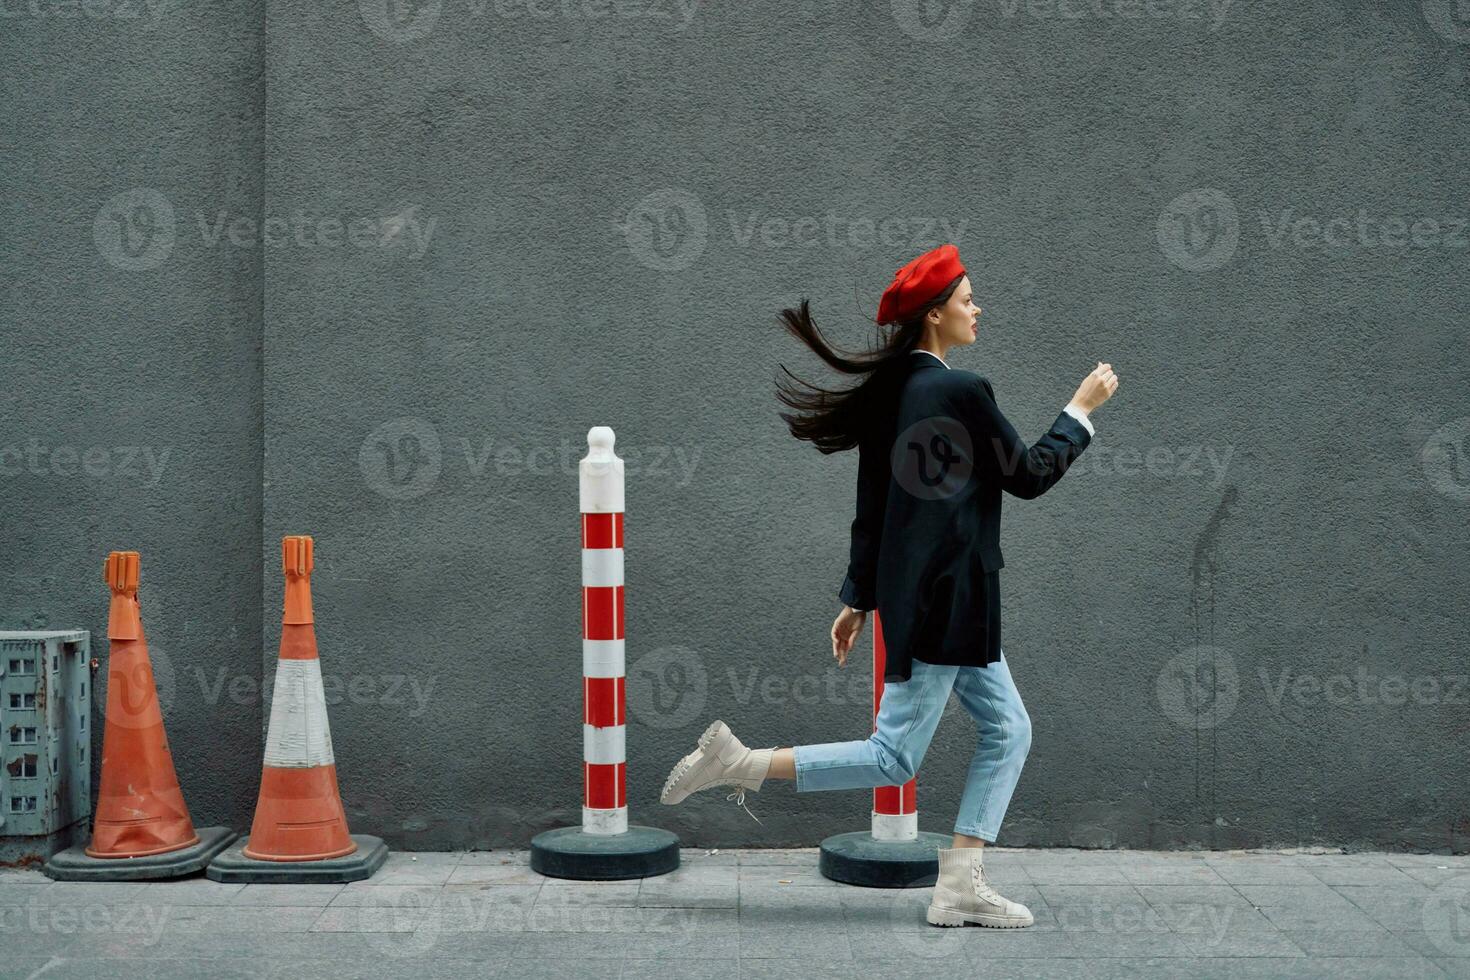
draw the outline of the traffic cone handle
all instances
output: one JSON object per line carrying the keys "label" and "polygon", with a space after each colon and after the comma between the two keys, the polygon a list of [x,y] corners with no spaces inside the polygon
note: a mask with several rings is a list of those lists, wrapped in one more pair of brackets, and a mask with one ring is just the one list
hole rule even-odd
{"label": "traffic cone handle", "polygon": [[310,583],[310,576],[313,569],[313,540],[310,536],[298,535],[283,537],[283,566],[286,577],[283,624],[310,624],[314,622]]}
{"label": "traffic cone handle", "polygon": [[104,562],[104,580],[112,590],[109,616],[108,639],[137,640],[141,635],[141,621],[136,592],[139,581],[140,557],[137,551],[112,551]]}

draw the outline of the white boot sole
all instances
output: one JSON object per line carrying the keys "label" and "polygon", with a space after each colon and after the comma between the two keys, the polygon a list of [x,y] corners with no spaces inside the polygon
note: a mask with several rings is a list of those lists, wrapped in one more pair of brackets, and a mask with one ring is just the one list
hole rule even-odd
{"label": "white boot sole", "polygon": [[942,927],[954,927],[970,925],[992,928],[1023,928],[1031,926],[1034,922],[1034,917],[966,912],[932,905],[928,908],[926,919],[929,924]]}
{"label": "white boot sole", "polygon": [[721,720],[712,723],[700,737],[696,751],[702,756],[675,783],[662,793],[660,799],[662,804],[679,804],[694,791],[686,788],[696,783],[712,764],[718,764],[718,755],[733,735]]}

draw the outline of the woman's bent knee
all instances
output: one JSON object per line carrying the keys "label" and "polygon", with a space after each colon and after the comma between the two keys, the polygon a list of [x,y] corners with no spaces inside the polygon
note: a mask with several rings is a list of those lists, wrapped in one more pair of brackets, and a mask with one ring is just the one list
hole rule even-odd
{"label": "woman's bent knee", "polygon": [[868,740],[877,766],[892,785],[900,785],[906,783],[916,775],[919,761],[907,753],[894,747],[877,737],[876,734]]}
{"label": "woman's bent knee", "polygon": [[1029,716],[1023,708],[1007,720],[1007,754],[1019,761],[1023,761],[1028,755],[1032,739],[1032,728]]}
{"label": "woman's bent knee", "polygon": [[916,777],[918,766],[913,760],[898,757],[892,759],[890,764],[883,766],[884,773],[891,781],[891,785],[902,785]]}

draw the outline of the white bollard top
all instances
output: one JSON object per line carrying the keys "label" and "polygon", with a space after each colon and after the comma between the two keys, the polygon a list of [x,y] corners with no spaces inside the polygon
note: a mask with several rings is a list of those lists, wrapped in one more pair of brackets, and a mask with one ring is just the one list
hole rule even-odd
{"label": "white bollard top", "polygon": [[589,429],[587,440],[589,447],[589,456],[605,458],[612,453],[615,442],[615,433],[609,426],[596,426]]}
{"label": "white bollard top", "polygon": [[615,435],[613,430],[606,426],[595,426],[589,430],[587,438],[589,449],[588,454],[579,463],[580,509],[581,513],[621,513],[624,509],[624,462],[614,453]]}

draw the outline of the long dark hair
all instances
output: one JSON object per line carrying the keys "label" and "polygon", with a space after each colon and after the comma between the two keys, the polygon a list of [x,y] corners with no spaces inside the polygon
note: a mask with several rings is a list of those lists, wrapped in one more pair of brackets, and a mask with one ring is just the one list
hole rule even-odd
{"label": "long dark hair", "polygon": [[785,328],[804,343],[830,367],[843,374],[863,377],[856,385],[830,390],[801,379],[781,364],[785,378],[777,378],[777,398],[792,411],[779,412],[795,438],[812,442],[821,453],[828,454],[855,448],[863,434],[873,428],[875,414],[891,409],[893,369],[915,349],[922,336],[924,315],[948,301],[964,275],[955,278],[942,293],[909,318],[877,329],[878,343],[864,352],[847,352],[828,342],[810,313],[809,301],[804,298],[796,308],[782,309],[780,319]]}

